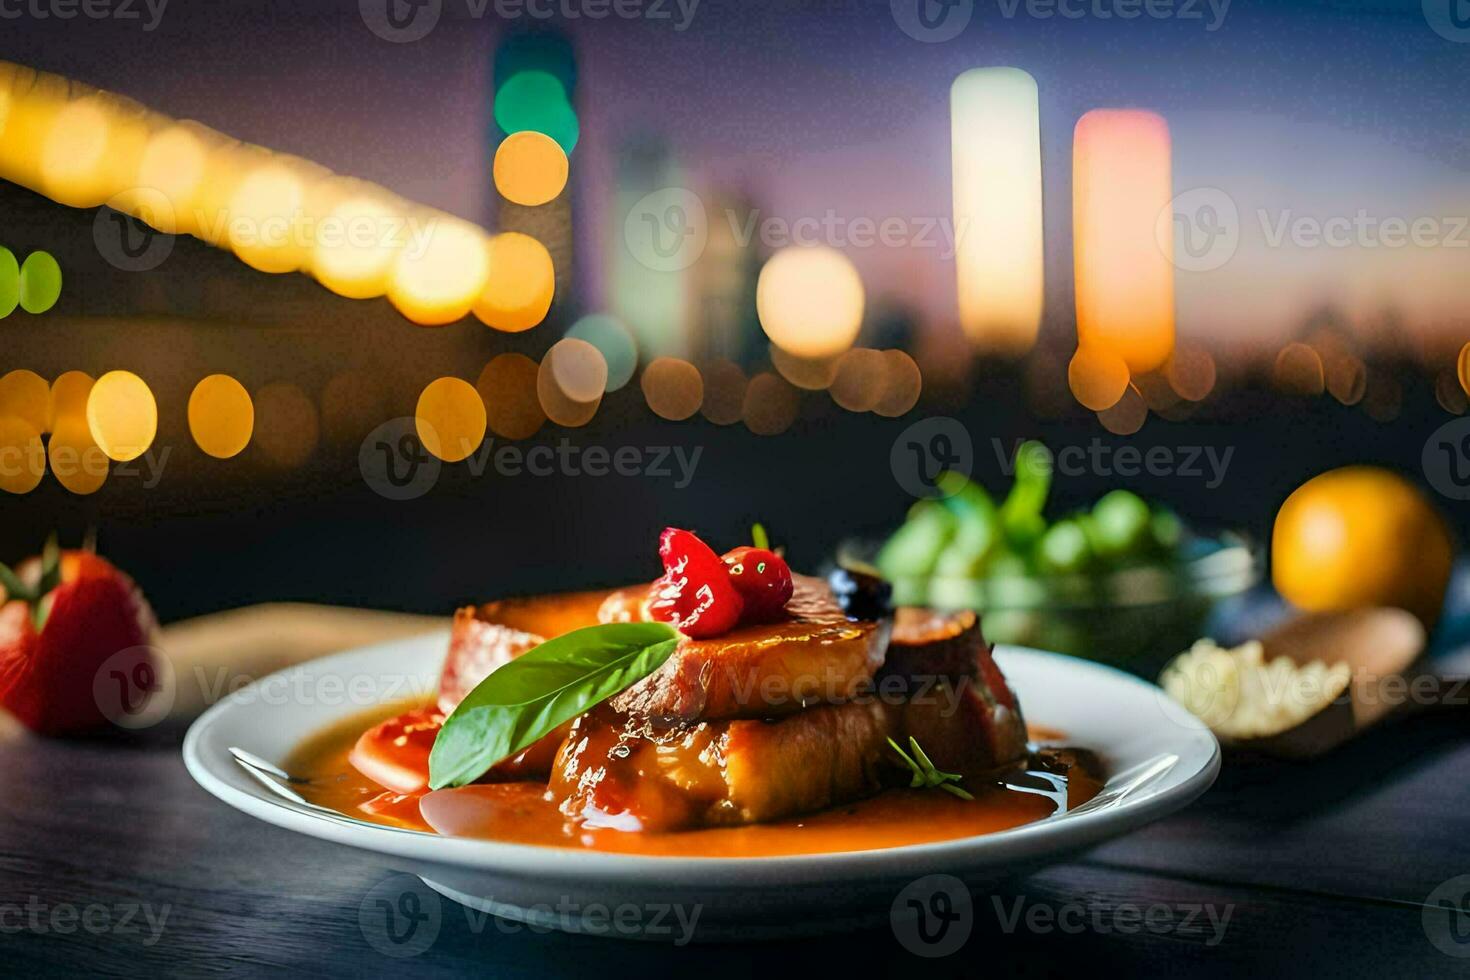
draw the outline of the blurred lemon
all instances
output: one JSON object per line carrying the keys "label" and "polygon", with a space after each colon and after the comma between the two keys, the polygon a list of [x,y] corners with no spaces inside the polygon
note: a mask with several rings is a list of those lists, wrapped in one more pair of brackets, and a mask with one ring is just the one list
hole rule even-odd
{"label": "blurred lemon", "polygon": [[1272,578],[1278,591],[1297,607],[1311,612],[1391,605],[1408,610],[1432,627],[1440,612],[1451,570],[1454,548],[1446,525],[1419,490],[1397,474],[1373,467],[1356,466],[1325,472],[1302,485],[1284,502],[1275,522],[1272,543]]}

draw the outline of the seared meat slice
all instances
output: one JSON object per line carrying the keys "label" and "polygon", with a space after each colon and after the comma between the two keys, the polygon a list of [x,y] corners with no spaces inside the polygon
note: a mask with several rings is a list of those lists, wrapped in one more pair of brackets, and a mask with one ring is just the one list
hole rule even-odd
{"label": "seared meat slice", "polygon": [[439,708],[447,714],[492,671],[550,638],[598,623],[597,610],[607,594],[602,592],[584,592],[529,598],[499,600],[476,607],[461,608],[455,613],[448,652],[441,674],[439,688]]}
{"label": "seared meat slice", "polygon": [[763,822],[822,809],[867,796],[887,785],[904,785],[910,777],[886,743],[890,737],[904,746],[912,734],[939,768],[975,776],[1017,760],[1026,752],[1025,734],[1015,710],[997,704],[978,681],[963,677],[957,684],[942,679],[911,700],[894,703],[871,698],[816,707],[775,720],[733,719],[662,728],[644,719],[625,717],[604,706],[576,720],[554,766],[549,789],[567,816],[593,826],[635,831],[662,831]]}
{"label": "seared meat slice", "polygon": [[810,811],[869,795],[881,787],[882,759],[890,729],[889,713],[882,705],[870,702],[819,706],[776,721],[737,719],[661,729],[644,720],[629,719],[603,707],[576,720],[554,767],[549,789],[565,814],[588,825],[632,831],[660,831],[761,822]]}
{"label": "seared meat slice", "polygon": [[[437,721],[429,728],[392,729],[401,719],[391,720],[364,734],[356,749],[353,764],[368,777],[397,792],[412,792],[427,784],[427,758],[440,722],[492,671],[541,644],[545,639],[596,623],[596,611],[605,593],[575,593],[538,598],[501,600],[473,608],[459,609],[454,618],[448,654],[440,675]],[[543,779],[549,775],[557,750],[565,739],[570,725],[562,725],[514,756],[497,764],[480,780],[484,782]],[[394,741],[405,734],[411,746],[415,739],[423,742],[422,759],[401,759],[405,743]],[[400,757],[391,758],[395,747]]]}
{"label": "seared meat slice", "polygon": [[[741,626],[723,635],[706,639],[684,639],[661,669],[612,699],[615,710],[662,724],[735,718],[766,718],[793,713],[816,704],[846,701],[864,689],[882,664],[888,641],[889,623],[848,619],[823,579],[795,575],[793,596],[786,606],[790,619],[782,622]],[[608,622],[641,618],[647,590],[643,588],[612,593],[603,603],[598,616]]]}
{"label": "seared meat slice", "polygon": [[882,675],[889,676],[897,675],[913,678],[945,677],[954,679],[975,674],[977,653],[989,651],[981,632],[978,617],[971,611],[942,612],[916,607],[901,607],[895,611],[892,636]]}

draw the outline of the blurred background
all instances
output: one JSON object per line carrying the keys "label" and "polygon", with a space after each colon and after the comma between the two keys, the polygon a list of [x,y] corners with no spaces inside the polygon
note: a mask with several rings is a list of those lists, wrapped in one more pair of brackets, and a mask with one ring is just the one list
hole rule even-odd
{"label": "blurred background", "polygon": [[[555,263],[555,299],[543,323],[516,334],[469,319],[442,327],[415,326],[385,299],[343,299],[304,275],[266,275],[191,237],[167,238],[141,272],[117,260],[105,236],[130,233],[142,255],[151,233],[104,209],[71,209],[12,183],[0,183],[0,245],[57,256],[66,286],[50,312],[0,321],[0,372],[133,371],[157,398],[158,436],[148,453],[78,494],[49,474],[31,492],[0,498],[0,556],[34,555],[52,528],[70,545],[94,531],[101,551],[141,582],[163,621],[264,600],[299,599],[433,613],[500,595],[607,585],[656,575],[655,535],[666,524],[694,527],[723,551],[760,519],[801,568],[819,565],[844,538],[886,533],[913,501],[893,456],[901,433],[926,417],[954,417],[969,431],[974,479],[1003,490],[1019,439],[1085,452],[1089,461],[1056,476],[1051,496],[1062,511],[1126,486],[1198,523],[1267,538],[1281,502],[1309,477],[1347,463],[1381,464],[1420,485],[1463,541],[1470,509],[1425,470],[1426,441],[1468,408],[1463,349],[1470,340],[1470,105],[1463,96],[1470,29],[1419,0],[1179,3],[1165,15],[1095,16],[1088,5],[842,2],[640,4],[597,18],[590,6],[431,4],[382,3],[175,4],[154,18],[34,19],[0,33],[0,59],[71,77],[276,151],[294,154],[494,230],[524,231],[545,244]],[[389,500],[369,474],[373,431],[413,414],[422,390],[441,376],[477,383],[493,357],[514,352],[539,361],[570,332],[603,350],[607,387],[586,423],[524,429],[497,419],[538,414],[534,381],[484,382],[494,447],[639,450],[639,473],[590,476],[558,463],[545,475],[453,462],[415,499]],[[569,160],[569,185],[552,203],[527,208],[500,196],[491,169],[511,115],[542,117],[525,72],[553,75],[567,101],[547,125]],[[254,434],[239,456],[215,460],[192,439],[186,409],[196,382],[216,372],[236,377],[254,397]],[[1015,193],[964,203],[964,134],[1020,131],[1038,129],[1012,160]],[[997,310],[966,306],[957,283],[963,265],[1022,287]],[[961,74],[997,65],[1029,74],[965,76],[1019,112],[965,117]],[[815,246],[843,256],[782,291],[773,256],[809,260]],[[1120,472],[1116,452],[1126,446],[1168,463]],[[1100,354],[1077,361],[1079,327]]]}

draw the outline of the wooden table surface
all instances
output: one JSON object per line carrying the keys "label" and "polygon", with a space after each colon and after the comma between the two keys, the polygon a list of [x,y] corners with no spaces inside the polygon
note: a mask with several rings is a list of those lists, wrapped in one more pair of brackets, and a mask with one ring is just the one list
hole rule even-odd
{"label": "wooden table surface", "polygon": [[[410,958],[387,958],[360,924],[359,913],[375,887],[399,888],[399,871],[379,857],[267,826],[214,800],[187,776],[179,752],[188,706],[179,715],[143,733],[81,741],[45,741],[5,726],[0,736],[0,971],[8,975],[193,975],[237,969],[251,975],[297,970],[320,976],[406,975],[563,976],[685,970],[698,977],[745,976],[773,965],[925,974],[1050,976],[1087,969],[1134,975],[1178,970],[1182,975],[1470,976],[1470,877],[1470,827],[1470,744],[1464,737],[1466,713],[1439,715],[1388,728],[1313,764],[1227,762],[1219,782],[1192,808],[1080,857],[974,896],[972,932],[957,953],[920,959],[887,928],[839,936],[748,945],[671,946],[539,932],[471,914],[444,901],[437,935],[427,949]],[[407,635],[441,623],[411,617],[339,618],[318,633],[279,625],[314,611],[277,607],[261,615],[233,614],[228,633],[277,650],[265,666],[357,642],[359,629]],[[218,632],[195,625],[173,631],[171,652],[227,661],[237,653],[218,642]]]}

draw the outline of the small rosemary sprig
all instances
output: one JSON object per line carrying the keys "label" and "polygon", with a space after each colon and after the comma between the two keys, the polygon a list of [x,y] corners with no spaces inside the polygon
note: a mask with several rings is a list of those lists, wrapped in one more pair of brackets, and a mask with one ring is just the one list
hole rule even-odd
{"label": "small rosemary sprig", "polygon": [[963,778],[960,774],[943,772],[937,769],[914,737],[910,736],[909,743],[912,755],[907,752],[892,738],[888,738],[888,743],[911,771],[912,776],[910,788],[939,788],[963,800],[974,801],[973,795],[956,784]]}

